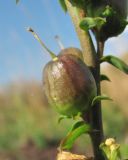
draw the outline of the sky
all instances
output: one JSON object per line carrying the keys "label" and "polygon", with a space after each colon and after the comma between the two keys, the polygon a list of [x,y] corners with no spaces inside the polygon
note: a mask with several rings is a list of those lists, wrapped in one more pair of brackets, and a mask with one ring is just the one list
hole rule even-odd
{"label": "sky", "polygon": [[[42,80],[42,71],[47,62],[51,60],[50,55],[46,54],[38,42],[33,38],[31,34],[26,31],[26,28],[29,26],[33,28],[40,36],[41,38],[46,44],[54,53],[58,54],[60,50],[54,38],[55,35],[59,35],[65,47],[73,46],[80,48],[80,45],[69,15],[64,13],[61,8],[57,0],[37,0],[39,1],[31,0],[21,0],[18,5],[15,4],[15,0],[0,0],[0,60],[0,85],[5,85],[12,82],[16,81],[27,80],[32,80],[34,79],[40,81]],[[105,48],[105,55],[112,54],[118,56],[128,51],[128,43],[127,45],[128,37],[128,26],[120,36],[109,39],[106,43]]]}

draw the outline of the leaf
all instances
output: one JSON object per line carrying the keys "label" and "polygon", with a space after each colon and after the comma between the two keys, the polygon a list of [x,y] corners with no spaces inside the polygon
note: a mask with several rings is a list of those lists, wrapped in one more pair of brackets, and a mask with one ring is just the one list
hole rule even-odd
{"label": "leaf", "polygon": [[58,119],[58,124],[64,119],[69,119],[73,117],[68,116],[60,116]]}
{"label": "leaf", "polygon": [[60,124],[60,123],[64,118],[65,120],[65,116],[60,116],[58,119],[58,124]]}
{"label": "leaf", "polygon": [[112,102],[112,99],[107,96],[103,95],[98,96],[94,97],[94,98],[92,102],[92,106],[98,102],[102,100],[111,100]]}
{"label": "leaf", "polygon": [[[111,148],[111,154],[110,159],[113,160],[117,160],[119,158],[120,159],[121,158],[120,155],[120,149],[119,151],[120,145],[118,144],[114,144],[116,145],[112,145],[115,147]],[[111,147],[112,147],[112,146],[111,145]]]}
{"label": "leaf", "polygon": [[80,28],[86,31],[88,31],[88,30],[93,28],[96,27],[99,29],[103,26],[101,25],[104,25],[106,23],[106,19],[105,18],[97,17],[93,18],[91,17],[87,17],[83,19],[80,23]]}
{"label": "leaf", "polygon": [[109,56],[105,56],[101,58],[101,64],[103,62],[107,62],[117,68],[121,71],[122,71],[127,74],[128,74],[128,65],[123,61],[121,59],[111,55],[107,55]]}
{"label": "leaf", "polygon": [[77,121],[76,123],[75,121],[75,125],[74,123],[71,129],[65,138],[61,141],[60,148],[63,149],[71,149],[73,145],[75,140],[80,136],[85,133],[87,133],[91,131],[91,128],[89,124],[87,124],[83,121]]}
{"label": "leaf", "polygon": [[116,14],[115,10],[111,7],[108,5],[107,5],[103,13],[101,14],[105,17],[110,17],[114,15],[115,14]]}
{"label": "leaf", "polygon": [[67,7],[65,1],[66,0],[59,0],[59,2],[61,6],[65,13],[66,11],[67,13]]}
{"label": "leaf", "polygon": [[104,74],[101,74],[100,77],[100,81],[102,81],[106,80],[110,82],[112,81],[108,78],[109,77]]}
{"label": "leaf", "polygon": [[102,150],[105,160],[108,160],[111,154],[110,151],[109,147],[108,147],[103,143],[100,144],[100,149]]}
{"label": "leaf", "polygon": [[116,150],[112,151],[111,156],[111,160],[117,160],[118,158],[118,152],[119,151]]}
{"label": "leaf", "polygon": [[120,145],[118,144],[113,144],[109,146],[105,145],[105,143],[101,143],[100,146],[101,151],[102,149],[103,155],[104,155],[106,160],[116,160],[121,159],[120,152],[119,147],[120,149]]}
{"label": "leaf", "polygon": [[20,0],[16,0],[16,4],[18,4]]}
{"label": "leaf", "polygon": [[71,133],[73,131],[82,125],[86,124],[85,123],[84,121],[76,121],[72,126],[70,130]]}

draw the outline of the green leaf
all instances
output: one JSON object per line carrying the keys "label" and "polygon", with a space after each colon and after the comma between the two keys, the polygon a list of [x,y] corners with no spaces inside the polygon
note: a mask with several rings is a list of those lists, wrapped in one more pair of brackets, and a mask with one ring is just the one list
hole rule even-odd
{"label": "green leaf", "polygon": [[119,144],[115,144],[114,147],[115,148],[111,150],[111,153],[110,160],[114,160],[121,159],[120,154],[120,149],[119,151],[120,145]]}
{"label": "green leaf", "polygon": [[109,17],[114,15],[115,14],[116,14],[115,10],[111,7],[108,5],[107,5],[103,13],[101,14],[105,17]]}
{"label": "green leaf", "polygon": [[106,143],[101,143],[100,146],[101,151],[102,149],[103,155],[104,155],[106,160],[117,160],[121,159],[120,152],[119,147],[120,149],[120,145],[118,144],[114,144],[112,149],[112,146],[108,146],[104,144]]}
{"label": "green leaf", "polygon": [[99,29],[106,23],[106,19],[105,18],[97,17],[93,18],[91,17],[87,17],[83,19],[80,23],[80,28],[86,31],[88,31],[88,30],[93,28],[96,27]]}
{"label": "green leaf", "polygon": [[58,119],[58,124],[60,124],[60,123],[64,118],[65,120],[65,116],[60,116]]}
{"label": "green leaf", "polygon": [[67,7],[65,1],[66,0],[59,0],[59,2],[61,6],[65,13],[66,11],[67,13]]}
{"label": "green leaf", "polygon": [[102,100],[111,100],[112,102],[112,99],[107,96],[103,95],[98,96],[94,97],[94,98],[92,102],[92,106],[98,102]]}
{"label": "green leaf", "polygon": [[16,4],[18,4],[20,0],[16,0]]}
{"label": "green leaf", "polygon": [[100,77],[100,81],[102,81],[106,80],[110,82],[112,81],[108,78],[109,77],[103,74],[101,74]]}
{"label": "green leaf", "polygon": [[85,125],[85,122],[83,121],[76,121],[72,126],[69,132],[72,132],[73,131],[82,125]]}
{"label": "green leaf", "polygon": [[67,116],[60,116],[58,119],[58,123],[59,123],[64,119],[71,119],[73,117]]}
{"label": "green leaf", "polygon": [[102,150],[105,160],[108,160],[109,159],[111,155],[109,147],[108,147],[103,143],[100,144],[100,149]]}
{"label": "green leaf", "polygon": [[74,143],[74,142],[77,138],[83,134],[87,133],[91,131],[91,128],[89,124],[87,124],[83,121],[77,121],[76,123],[75,121],[75,125],[74,123],[71,129],[65,138],[61,141],[60,148],[63,149],[71,149]]}
{"label": "green leaf", "polygon": [[107,55],[109,56],[105,56],[101,58],[101,64],[103,62],[107,62],[120,70],[127,74],[128,74],[128,65],[123,61],[121,59],[111,55]]}
{"label": "green leaf", "polygon": [[116,150],[112,151],[111,156],[111,160],[117,160],[118,158],[118,152],[119,151]]}

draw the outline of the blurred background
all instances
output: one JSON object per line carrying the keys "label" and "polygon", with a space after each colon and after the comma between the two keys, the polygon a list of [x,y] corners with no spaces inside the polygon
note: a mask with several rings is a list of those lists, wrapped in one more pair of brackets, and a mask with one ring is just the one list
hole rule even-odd
{"label": "blurred background", "polygon": [[[1,22],[0,27],[0,160],[53,160],[56,154],[58,145],[61,138],[65,136],[73,122],[72,120],[65,120],[60,123],[62,124],[57,124],[58,114],[48,106],[42,90],[42,72],[43,68],[48,61],[50,61],[50,57],[43,51],[39,43],[33,38],[31,34],[26,31],[26,27],[30,26],[37,31],[40,36],[51,50],[57,54],[58,54],[60,50],[55,40],[54,36],[59,35],[65,47],[74,46],[80,48],[80,45],[69,16],[63,12],[57,0],[46,0],[30,1],[23,0],[17,5],[15,4],[15,0],[7,0],[3,1],[0,1],[0,18]],[[126,159],[128,156],[128,76],[107,64],[102,64],[102,72],[110,76],[111,82],[102,82],[102,92],[110,96],[115,101],[111,102],[103,102],[103,115],[105,135],[107,137],[115,137],[120,144],[121,142],[121,151]],[[128,64],[128,26],[120,36],[109,39],[106,44],[105,49],[105,55],[112,54],[121,58]],[[73,150],[78,153],[90,154],[92,151],[89,139],[88,137],[84,135],[76,141]]]}

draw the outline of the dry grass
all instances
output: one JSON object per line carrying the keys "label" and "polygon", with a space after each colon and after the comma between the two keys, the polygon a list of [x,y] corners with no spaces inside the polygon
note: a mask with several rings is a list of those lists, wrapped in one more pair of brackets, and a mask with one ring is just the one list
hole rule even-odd
{"label": "dry grass", "polygon": [[[21,148],[27,144],[29,140],[35,144],[37,148],[46,148],[53,145],[54,147],[58,144],[60,139],[65,136],[70,127],[72,123],[71,119],[68,121],[64,120],[59,126],[57,123],[58,114],[54,110],[49,107],[45,98],[43,94],[42,87],[40,83],[35,81],[27,82],[22,81],[14,84],[10,84],[5,88],[4,92],[0,92],[0,151],[5,152],[9,151],[14,153],[18,148]],[[107,136],[115,137],[116,136],[121,142],[126,144],[124,150],[128,151],[128,132],[127,128],[128,122],[128,106],[127,108],[128,100],[128,76],[122,73],[113,67],[109,65],[103,67],[102,72],[106,74],[111,78],[111,82],[102,82],[102,92],[109,95],[115,102],[107,102],[103,103],[103,110],[104,128]],[[83,137],[77,143],[79,150],[83,153],[85,150],[85,142],[88,146],[89,143],[88,138]],[[128,62],[128,56],[123,58]],[[83,141],[83,138],[86,139]]]}

